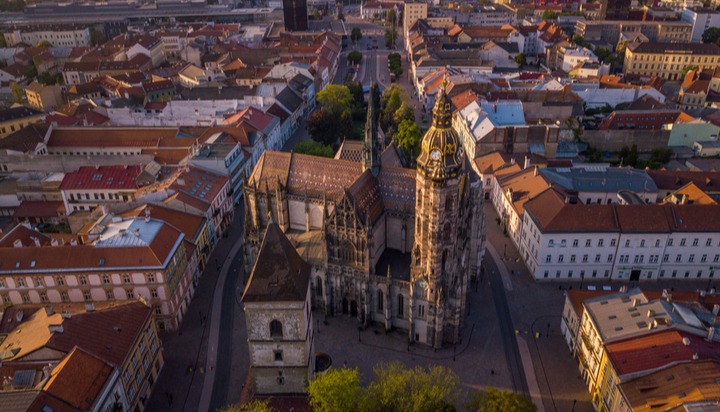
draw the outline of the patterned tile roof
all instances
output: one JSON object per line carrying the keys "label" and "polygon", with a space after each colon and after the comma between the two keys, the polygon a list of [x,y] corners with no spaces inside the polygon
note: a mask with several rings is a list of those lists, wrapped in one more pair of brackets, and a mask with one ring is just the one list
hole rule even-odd
{"label": "patterned tile roof", "polygon": [[369,169],[360,176],[350,188],[349,192],[353,199],[359,216],[362,221],[366,221],[368,211],[370,214],[370,218],[373,223],[381,216],[383,209],[383,205],[378,186],[377,181]]}
{"label": "patterned tile roof", "polygon": [[362,172],[362,166],[358,163],[348,161],[318,157],[306,155],[293,154],[291,162],[288,179],[288,191],[292,193],[306,193],[312,197],[321,197],[324,191],[329,199],[339,199],[343,194],[343,188],[350,188]]}
{"label": "patterned tile roof", "polygon": [[380,194],[385,209],[405,211],[414,213],[416,198],[415,192],[416,184],[416,170],[382,166],[377,178],[379,183]]}
{"label": "patterned tile roof", "polygon": [[335,156],[336,159],[352,161],[353,162],[362,163],[363,149],[364,142],[357,140],[344,140],[340,148]]}

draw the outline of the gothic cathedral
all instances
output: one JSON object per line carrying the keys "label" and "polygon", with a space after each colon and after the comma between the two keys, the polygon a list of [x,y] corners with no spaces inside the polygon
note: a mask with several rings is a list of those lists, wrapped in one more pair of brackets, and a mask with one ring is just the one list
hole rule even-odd
{"label": "gothic cathedral", "polygon": [[478,278],[485,247],[484,220],[482,189],[479,183],[471,184],[468,174],[463,168],[463,155],[458,134],[452,127],[452,106],[443,82],[433,110],[433,124],[423,137],[416,170],[403,168],[398,149],[392,142],[388,145],[378,137],[377,105],[371,91],[364,140],[356,145],[345,143],[334,159],[270,151],[264,153],[250,176],[245,179],[245,251],[246,273],[250,273],[257,262],[259,249],[269,223],[274,221],[287,236],[304,260],[311,264],[311,299],[314,308],[324,310],[327,316],[352,316],[365,325],[372,323],[407,332],[410,341],[439,348],[445,343],[459,342],[469,281]]}

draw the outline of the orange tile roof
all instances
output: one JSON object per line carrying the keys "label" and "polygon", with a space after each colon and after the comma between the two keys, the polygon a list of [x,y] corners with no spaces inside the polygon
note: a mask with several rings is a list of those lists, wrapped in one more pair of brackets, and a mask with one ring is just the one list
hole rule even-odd
{"label": "orange tile roof", "polygon": [[187,146],[193,145],[195,139],[176,139],[178,128],[128,127],[63,127],[61,128],[54,128],[48,139],[48,147],[107,147],[116,146],[139,147],[159,147],[165,141],[177,140],[182,141],[189,140],[183,144]]}
{"label": "orange tile roof", "polygon": [[168,208],[161,206],[150,204],[146,204],[117,215],[124,217],[145,217],[148,211],[151,218],[161,220],[171,225],[184,233],[186,240],[193,241],[200,235],[204,225],[204,219],[203,217]]}
{"label": "orange tile roof", "polygon": [[61,362],[54,367],[47,382],[43,388],[46,392],[66,401],[71,404],[79,407],[83,410],[89,410],[95,403],[110,378],[113,368],[110,364],[94,356],[80,348],[75,347]]}
{"label": "orange tile roof", "polygon": [[545,190],[549,187],[549,182],[542,173],[535,173],[535,167],[530,167],[519,172],[505,177],[500,182],[500,186],[505,194],[508,189],[512,189],[512,204],[516,212],[521,219],[524,214],[524,210],[523,205],[532,198]]}
{"label": "orange tile roof", "polygon": [[681,364],[620,384],[619,387],[634,412],[648,412],[660,410],[668,410],[685,403],[707,400],[715,401],[720,399],[720,386],[717,382],[720,377],[720,363],[707,360]]}
{"label": "orange tile roof", "polygon": [[690,182],[684,186],[673,193],[669,197],[673,195],[687,196],[687,203],[698,204],[718,204],[714,200],[692,182]]}
{"label": "orange tile roof", "polygon": [[496,151],[477,157],[473,160],[477,168],[480,172],[484,174],[488,173],[492,173],[502,168],[507,162],[507,161],[504,157],[499,151]]}

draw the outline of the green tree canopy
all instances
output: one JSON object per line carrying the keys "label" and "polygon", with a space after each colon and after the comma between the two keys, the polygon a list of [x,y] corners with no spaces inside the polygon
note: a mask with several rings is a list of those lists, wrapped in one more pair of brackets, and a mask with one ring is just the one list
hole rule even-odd
{"label": "green tree canopy", "polygon": [[25,95],[25,93],[21,86],[16,82],[12,82],[11,85],[11,92],[14,98],[19,101],[23,99]]}
{"label": "green tree canopy", "polygon": [[404,120],[398,125],[395,137],[396,141],[400,147],[402,147],[408,158],[414,159],[416,154],[419,154],[419,150],[421,134],[418,126],[414,120]]}
{"label": "green tree canopy", "polygon": [[387,105],[386,107],[390,108],[393,114],[398,110],[400,109],[402,102],[399,91],[397,90],[393,90],[390,95],[390,97],[388,100]]}
{"label": "green tree canopy", "polygon": [[395,28],[391,26],[391,29],[385,31],[385,42],[388,44],[394,44],[398,34]]}
{"label": "green tree canopy", "polygon": [[330,84],[322,91],[317,94],[317,101],[327,110],[338,117],[346,110],[350,109],[351,102],[353,101],[353,97],[347,87],[343,85],[336,85]]}
{"label": "green tree canopy", "polygon": [[293,148],[294,153],[304,154],[322,157],[332,158],[334,155],[332,148],[329,146],[323,145],[311,139],[306,141],[297,143]]}
{"label": "green tree canopy", "polygon": [[250,402],[243,405],[228,405],[224,407],[217,410],[217,412],[275,412],[275,409],[270,407],[268,401],[264,400],[259,400],[255,399]]}
{"label": "green tree canopy", "polygon": [[516,62],[519,66],[521,68],[526,65],[527,65],[527,55],[524,53],[518,53],[520,54],[516,55],[515,60]]}
{"label": "green tree canopy", "polygon": [[545,10],[542,15],[542,19],[545,20],[549,20],[556,19],[557,17],[557,13],[556,13],[551,10]]}
{"label": "green tree canopy", "polygon": [[353,50],[355,51],[350,52],[347,57],[347,60],[354,65],[358,64],[362,59],[363,57],[361,52],[357,50]]}
{"label": "green tree canopy", "polygon": [[352,118],[350,110],[345,110],[342,114],[339,120],[338,129],[339,134],[341,138],[347,139],[351,140],[356,138],[354,133],[353,126]]}
{"label": "green tree canopy", "polygon": [[537,412],[537,407],[528,398],[506,391],[500,391],[489,386],[486,392],[476,392],[471,395],[471,400],[463,406],[469,412]]}
{"label": "green tree canopy", "polygon": [[349,82],[345,84],[348,89],[353,97],[353,105],[364,105],[364,90],[362,84],[358,81],[357,83]]}
{"label": "green tree canopy", "polygon": [[391,23],[394,26],[396,22],[395,20],[397,16],[396,17],[396,13],[395,9],[390,9],[387,14],[387,21]]}
{"label": "green tree canopy", "polygon": [[402,102],[400,107],[394,114],[394,121],[395,125],[399,125],[405,120],[409,120],[415,122],[415,113],[413,108],[409,106],[406,102]]}
{"label": "green tree canopy", "polygon": [[361,29],[358,27],[354,27],[351,31],[351,36],[350,36],[352,41],[359,41],[363,37]]}
{"label": "green tree canopy", "polygon": [[306,117],[306,129],[312,138],[314,140],[324,145],[331,145],[338,140],[337,128],[338,122],[337,118],[331,113],[323,108]]}
{"label": "green tree canopy", "polygon": [[38,42],[33,46],[36,47],[53,47],[52,43],[46,40],[43,40]]}
{"label": "green tree canopy", "polygon": [[321,16],[321,15],[317,8],[315,8],[312,13],[314,19],[319,20]]}
{"label": "green tree canopy", "polygon": [[[386,107],[391,96],[396,90],[402,102],[407,102],[408,104],[412,103],[410,97],[406,91],[403,87],[396,83],[392,83],[389,87],[384,90],[380,99],[380,107]],[[399,106],[395,110],[400,107]]]}
{"label": "green tree canopy", "polygon": [[710,28],[706,29],[702,35],[702,42],[705,43],[717,43],[720,39],[720,28],[716,27],[708,27]]}
{"label": "green tree canopy", "polygon": [[610,50],[606,48],[599,47],[593,50],[594,53],[598,58],[600,62],[605,63],[612,63],[616,60],[615,56]]}
{"label": "green tree canopy", "polygon": [[354,412],[359,410],[358,405],[361,395],[360,376],[357,369],[350,369],[346,368],[338,369],[331,368],[326,373],[316,376],[316,379],[310,382],[306,390],[310,398],[310,404],[315,412]]}

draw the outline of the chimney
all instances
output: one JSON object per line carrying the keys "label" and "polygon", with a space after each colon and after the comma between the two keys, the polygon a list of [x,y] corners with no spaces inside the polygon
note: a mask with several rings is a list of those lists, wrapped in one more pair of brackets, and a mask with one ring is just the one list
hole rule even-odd
{"label": "chimney", "polygon": [[650,309],[652,310],[648,310],[647,315],[648,318],[651,318],[655,316],[655,314],[654,310]]}
{"label": "chimney", "polygon": [[634,300],[633,298],[633,302],[632,306],[634,307],[638,307],[637,306],[639,302],[637,298],[635,298]]}
{"label": "chimney", "polygon": [[43,374],[43,379],[49,379],[51,374],[52,368],[53,370],[52,364],[47,364],[49,365],[44,366],[42,370]]}
{"label": "chimney", "polygon": [[538,176],[539,172],[539,167],[536,166],[534,169],[534,176]]}
{"label": "chimney", "polygon": [[16,322],[18,323],[22,322],[23,318],[23,313],[21,312],[17,312],[15,316]]}
{"label": "chimney", "polygon": [[690,342],[689,338],[685,337],[682,339],[682,343],[686,346],[690,346]]}
{"label": "chimney", "polygon": [[694,353],[693,356],[693,360],[698,360],[699,358],[699,357],[698,353]]}
{"label": "chimney", "polygon": [[134,232],[135,236],[139,237],[140,236],[140,232],[139,228],[136,228]]}
{"label": "chimney", "polygon": [[712,312],[713,316],[718,316],[718,315],[720,312],[720,306],[719,304],[715,304],[713,307]]}
{"label": "chimney", "polygon": [[85,310],[88,312],[93,312],[95,310],[94,305],[92,302],[87,302],[89,303],[85,303]]}
{"label": "chimney", "polygon": [[71,243],[70,241],[71,246],[77,246],[77,240],[75,238],[71,239]]}
{"label": "chimney", "polygon": [[64,311],[61,313],[61,317],[64,319],[71,319],[72,316],[70,312],[66,311]]}
{"label": "chimney", "polygon": [[530,168],[530,159],[527,155],[525,158],[524,169],[528,168],[529,166]]}
{"label": "chimney", "polygon": [[624,286],[621,286],[619,291],[621,292],[619,293],[626,293],[627,291],[627,285],[622,285]]}
{"label": "chimney", "polygon": [[41,246],[40,241],[38,237],[34,237],[33,239],[36,247],[40,247]]}
{"label": "chimney", "polygon": [[50,333],[57,333],[55,332],[62,334],[64,330],[63,329],[62,325],[58,324],[56,325],[49,325],[48,328]]}
{"label": "chimney", "polygon": [[709,342],[713,340],[715,329],[714,327],[710,327],[708,333],[708,335],[706,339]]}
{"label": "chimney", "polygon": [[46,314],[48,317],[54,314],[54,309],[52,305],[48,305],[44,307]]}
{"label": "chimney", "polygon": [[17,239],[13,242],[13,246],[16,247],[23,247],[23,245],[21,239]]}
{"label": "chimney", "polygon": [[58,240],[53,238],[52,240],[51,238],[51,246],[59,246],[59,242]]}
{"label": "chimney", "polygon": [[497,113],[497,105],[495,104],[493,104],[493,109],[494,113]]}

